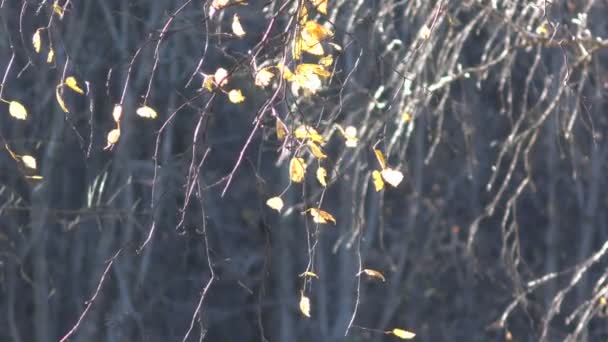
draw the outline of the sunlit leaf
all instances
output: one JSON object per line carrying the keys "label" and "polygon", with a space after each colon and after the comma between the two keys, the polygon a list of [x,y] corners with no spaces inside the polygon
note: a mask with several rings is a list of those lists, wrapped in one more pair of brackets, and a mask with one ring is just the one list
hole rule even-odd
{"label": "sunlit leaf", "polygon": [[312,140],[312,141],[320,144],[324,144],[325,142],[324,138],[319,134],[315,128],[305,125],[300,125],[295,129],[294,134],[296,138],[304,140]]}
{"label": "sunlit leaf", "polygon": [[386,162],[383,154],[381,150],[377,149],[374,149],[374,152],[379,164],[382,169],[385,169],[386,167]]}
{"label": "sunlit leaf", "polygon": [[117,128],[110,131],[107,136],[107,143],[106,147],[103,148],[106,149],[113,147],[118,141],[120,137],[120,133],[121,133],[119,128]]}
{"label": "sunlit leaf", "polygon": [[384,188],[385,184],[382,178],[381,173],[380,171],[376,170],[375,169],[372,173],[372,178],[376,192],[378,192],[382,190]]}
{"label": "sunlit leaf", "polygon": [[312,0],[312,3],[315,8],[316,6],[317,11],[325,15],[327,15],[328,4],[328,0]]}
{"label": "sunlit leaf", "polygon": [[299,275],[301,277],[306,277],[315,278],[319,279],[319,277],[316,273],[308,271],[306,271]]}
{"label": "sunlit leaf", "polygon": [[335,226],[336,222],[336,221],[334,217],[329,213],[323,210],[315,208],[310,208],[312,209],[309,209],[310,214],[313,218],[313,222],[323,224],[330,222],[332,222]]}
{"label": "sunlit leaf", "polygon": [[367,276],[381,280],[384,282],[386,281],[385,277],[384,276],[381,272],[371,269],[364,269],[360,272],[366,274]]}
{"label": "sunlit leaf", "polygon": [[326,179],[327,175],[327,171],[322,167],[318,167],[317,171],[316,172],[316,177],[318,181],[323,187],[327,187],[327,183]]}
{"label": "sunlit leaf", "polygon": [[122,105],[118,104],[116,104],[113,109],[112,116],[115,122],[118,123],[119,123],[122,115],[122,111],[123,109]]}
{"label": "sunlit leaf", "polygon": [[403,180],[404,176],[400,171],[389,168],[386,168],[381,171],[381,175],[385,182],[389,184],[394,187],[398,187],[398,186],[401,182]]}
{"label": "sunlit leaf", "polygon": [[213,91],[214,83],[214,76],[210,75],[204,75],[204,79],[202,85],[203,88],[209,91]]}
{"label": "sunlit leaf", "polygon": [[292,89],[292,93],[297,94],[300,89],[304,89],[305,93],[303,94],[306,96],[317,93],[322,87],[322,82],[318,75],[314,74],[296,74],[291,85]]}
{"label": "sunlit leaf", "polygon": [[59,84],[56,88],[55,95],[56,93],[56,99],[60,107],[65,113],[69,113],[69,111],[62,96],[62,86],[60,85]]}
{"label": "sunlit leaf", "polygon": [[75,77],[71,76],[65,79],[65,84],[72,90],[80,94],[84,94],[84,92],[82,88],[80,88]]}
{"label": "sunlit leaf", "polygon": [[289,82],[293,81],[293,80],[295,76],[288,67],[284,65],[279,63],[278,65],[277,63],[277,68],[285,80]]}
{"label": "sunlit leaf", "polygon": [[38,28],[34,33],[32,37],[32,44],[36,53],[39,53],[41,49],[41,31],[43,30],[42,28]]}
{"label": "sunlit leaf", "polygon": [[242,37],[247,34],[246,33],[243,28],[240,22],[240,20],[237,14],[234,14],[231,27],[234,34],[239,37]]}
{"label": "sunlit leaf", "polygon": [[136,114],[141,117],[143,118],[150,119],[154,119],[158,116],[156,111],[152,108],[146,105],[140,107],[136,110]]}
{"label": "sunlit leaf", "polygon": [[57,14],[61,18],[63,18],[64,14],[64,10],[59,4],[57,0],[53,3],[53,12]]}
{"label": "sunlit leaf", "polygon": [[267,206],[279,212],[280,212],[284,205],[284,203],[282,199],[280,197],[276,196],[276,197],[269,198],[266,202]]}
{"label": "sunlit leaf", "polygon": [[539,35],[544,38],[548,38],[550,34],[551,30],[551,27],[548,21],[544,20],[535,30],[535,33]]}
{"label": "sunlit leaf", "polygon": [[431,31],[429,27],[425,25],[425,26],[422,27],[419,32],[419,37],[423,40],[427,40],[431,35]]}
{"label": "sunlit leaf", "polygon": [[232,89],[234,90],[229,91],[228,95],[230,102],[237,104],[242,102],[245,101],[245,97],[243,95],[241,90],[237,89]]}
{"label": "sunlit leaf", "polygon": [[327,156],[322,150],[314,141],[310,140],[307,141],[307,146],[308,146],[311,152],[315,157],[319,159],[323,159],[327,157]]}
{"label": "sunlit leaf", "polygon": [[275,125],[276,133],[277,137],[279,140],[283,140],[287,134],[287,131],[285,127],[283,122],[280,119],[276,118]]}
{"label": "sunlit leaf", "polygon": [[321,65],[309,63],[302,63],[302,64],[297,65],[295,73],[298,75],[315,74],[321,77],[326,78],[330,76],[331,74],[329,71],[325,70],[325,68]]}
{"label": "sunlit leaf", "polygon": [[324,67],[328,67],[332,65],[334,60],[332,55],[328,55],[319,59],[319,63],[317,64],[324,66]]}
{"label": "sunlit leaf", "polygon": [[214,74],[214,80],[217,85],[221,87],[225,86],[228,82],[228,72],[226,69],[222,68],[218,68]]}
{"label": "sunlit leaf", "polygon": [[407,122],[411,121],[411,115],[408,111],[404,111],[402,114],[402,121],[407,123]]}
{"label": "sunlit leaf", "polygon": [[51,47],[48,52],[46,62],[49,64],[53,62],[54,58],[54,51]]}
{"label": "sunlit leaf", "polygon": [[389,332],[398,337],[402,339],[413,339],[416,335],[415,333],[405,330],[397,328],[396,328]]}
{"label": "sunlit leaf", "polygon": [[260,70],[256,73],[255,80],[255,85],[259,87],[264,87],[268,86],[271,82],[274,76],[274,74],[266,68]]}
{"label": "sunlit leaf", "polygon": [[35,170],[36,168],[37,170],[37,162],[35,158],[29,155],[24,155],[20,157],[23,163],[27,168]]}
{"label": "sunlit leaf", "polygon": [[302,314],[309,318],[311,317],[310,312],[310,299],[303,294],[302,293],[299,303],[299,307]]}
{"label": "sunlit leaf", "polygon": [[289,167],[289,173],[291,181],[292,181],[296,183],[300,183],[304,180],[306,163],[303,158],[302,158],[295,157],[291,159]]}
{"label": "sunlit leaf", "polygon": [[33,175],[29,176],[27,175],[25,176],[27,179],[38,180],[42,180],[43,178],[43,176],[39,175]]}
{"label": "sunlit leaf", "polygon": [[321,43],[323,41],[332,35],[332,31],[325,27],[314,21],[307,21],[304,26],[301,33],[301,41],[297,39],[297,43],[301,49],[305,51],[314,55],[321,56],[325,54],[323,47]]}
{"label": "sunlit leaf", "polygon": [[20,103],[16,101],[10,101],[9,104],[9,114],[13,117],[20,120],[26,120],[28,115],[26,108]]}

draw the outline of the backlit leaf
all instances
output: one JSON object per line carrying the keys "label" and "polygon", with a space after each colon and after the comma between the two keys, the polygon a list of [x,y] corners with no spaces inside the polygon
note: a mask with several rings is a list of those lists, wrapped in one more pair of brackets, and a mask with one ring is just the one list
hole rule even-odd
{"label": "backlit leaf", "polygon": [[23,163],[27,168],[35,170],[37,167],[37,162],[35,158],[29,155],[24,155],[20,157]]}
{"label": "backlit leaf", "polygon": [[53,3],[53,12],[55,12],[61,18],[63,18],[64,14],[64,10],[59,4],[57,0]]}
{"label": "backlit leaf", "polygon": [[121,118],[123,106],[119,104],[116,104],[113,109],[112,115],[115,122],[118,123],[119,123]]}
{"label": "backlit leaf", "polygon": [[396,328],[389,332],[391,333],[397,337],[398,337],[402,339],[413,339],[416,335],[415,333],[405,330]]}
{"label": "backlit leaf", "polygon": [[243,95],[241,90],[237,89],[232,89],[234,90],[229,91],[228,95],[230,102],[235,103],[235,104],[242,103],[245,99],[245,97]]}
{"label": "backlit leaf", "polygon": [[13,117],[20,120],[26,120],[28,115],[26,108],[20,103],[16,101],[10,101],[9,104],[9,114]]}
{"label": "backlit leaf", "polygon": [[330,222],[332,222],[335,226],[336,222],[336,221],[334,217],[329,213],[323,210],[315,208],[310,208],[312,209],[309,209],[310,214],[313,218],[313,222],[323,224]]}
{"label": "backlit leaf", "polygon": [[309,318],[311,317],[310,312],[310,299],[303,294],[302,293],[299,303],[299,307],[302,314]]}
{"label": "backlit leaf", "polygon": [[302,63],[297,66],[295,71],[296,75],[316,74],[317,75],[321,77],[326,78],[330,76],[331,74],[329,71],[325,70],[325,68],[321,65],[309,63]]}
{"label": "backlit leaf", "polygon": [[266,201],[267,206],[279,212],[280,212],[284,205],[283,201],[280,197],[276,196],[271,198]]}
{"label": "backlit leaf", "polygon": [[381,272],[371,269],[364,269],[360,272],[369,276],[370,277],[382,280],[384,283],[386,280],[384,276]]}
{"label": "backlit leaf", "polygon": [[140,107],[136,110],[136,114],[141,117],[143,118],[150,119],[154,119],[158,116],[156,111],[152,108],[146,105]]}
{"label": "backlit leaf", "polygon": [[385,184],[382,178],[381,173],[380,171],[376,170],[375,169],[372,173],[372,178],[376,192],[378,192],[382,190],[384,188]]}
{"label": "backlit leaf", "polygon": [[295,129],[294,134],[297,139],[308,140],[312,140],[312,141],[320,144],[324,144],[324,138],[319,134],[315,128],[305,125],[300,125]]}
{"label": "backlit leaf", "polygon": [[84,94],[84,92],[82,88],[80,88],[78,84],[76,79],[72,76],[65,78],[65,84],[71,89],[76,92],[80,94]]}
{"label": "backlit leaf", "polygon": [[303,158],[301,158],[295,157],[291,159],[289,169],[290,180],[296,183],[300,183],[304,180],[305,172],[305,166],[306,166],[305,162]]}
{"label": "backlit leaf", "polygon": [[225,86],[228,82],[228,72],[226,69],[222,68],[218,68],[214,74],[214,80],[217,85],[221,87]]}
{"label": "backlit leaf", "polygon": [[247,34],[246,33],[243,28],[240,22],[240,20],[237,14],[234,14],[231,27],[234,34],[239,37],[242,37]]}
{"label": "backlit leaf", "polygon": [[307,146],[308,146],[311,152],[315,157],[319,159],[323,159],[327,157],[327,156],[322,150],[314,141],[310,140],[307,141]]}
{"label": "backlit leaf", "polygon": [[326,56],[325,56],[320,59],[318,64],[324,66],[324,67],[328,67],[332,65],[333,63],[333,57],[332,55],[328,55]]}
{"label": "backlit leaf", "polygon": [[41,49],[41,31],[43,30],[42,28],[38,28],[34,33],[32,37],[32,44],[36,53],[39,53]]}
{"label": "backlit leaf", "polygon": [[402,173],[400,171],[389,168],[387,168],[381,171],[381,175],[385,182],[389,184],[394,187],[398,187],[399,183],[400,184],[404,177]]}
{"label": "backlit leaf", "polygon": [[259,87],[264,87],[268,86],[271,82],[274,76],[274,74],[266,68],[260,70],[256,73],[255,80],[255,85]]}
{"label": "backlit leaf", "polygon": [[382,169],[385,169],[386,167],[386,162],[384,157],[382,151],[378,149],[374,149],[374,152],[379,164]]}
{"label": "backlit leaf", "polygon": [[316,172],[316,177],[318,181],[323,187],[327,187],[326,176],[327,178],[327,171],[322,167],[318,167],[317,171]]}

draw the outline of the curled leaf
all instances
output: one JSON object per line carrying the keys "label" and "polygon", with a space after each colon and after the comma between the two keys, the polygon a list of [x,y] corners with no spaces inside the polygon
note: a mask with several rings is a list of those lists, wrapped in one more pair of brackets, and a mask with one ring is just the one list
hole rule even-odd
{"label": "curled leaf", "polygon": [[116,104],[113,109],[112,115],[115,122],[118,123],[120,122],[121,117],[123,108],[121,104]]}
{"label": "curled leaf", "polygon": [[26,120],[28,115],[26,108],[20,103],[16,101],[10,101],[9,104],[9,114],[13,117],[20,120]]}
{"label": "curled leaf", "polygon": [[245,99],[240,89],[234,89],[230,91],[229,91],[228,95],[230,102],[235,103],[235,104],[242,103]]}
{"label": "curled leaf", "polygon": [[69,111],[62,97],[62,88],[61,84],[56,87],[56,99],[60,107],[65,113],[69,113]]}
{"label": "curled leaf", "polygon": [[84,94],[84,92],[82,88],[80,88],[75,77],[71,76],[65,79],[65,84],[72,90],[80,94]]}
{"label": "curled leaf", "polygon": [[324,167],[319,167],[316,172],[316,177],[318,181],[323,187],[327,187],[326,176],[327,178],[327,172]]}
{"label": "curled leaf", "polygon": [[310,312],[310,299],[303,294],[302,293],[299,303],[299,307],[302,314],[309,318],[311,317]]}
{"label": "curled leaf", "polygon": [[27,168],[35,170],[37,167],[37,162],[35,158],[29,155],[24,155],[20,157],[23,163]]}
{"label": "curled leaf", "polygon": [[315,278],[319,279],[319,277],[316,273],[308,271],[306,271],[299,275],[301,277],[306,277]]}
{"label": "curled leaf", "polygon": [[394,335],[402,339],[413,339],[416,335],[415,333],[405,330],[397,328],[396,328],[389,332],[389,333]]}
{"label": "curled leaf", "polygon": [[323,153],[322,149],[313,141],[312,140],[308,140],[307,142],[307,146],[308,146],[311,152],[315,157],[319,159],[323,159],[327,157],[327,155]]}
{"label": "curled leaf", "polygon": [[234,14],[231,27],[234,34],[239,37],[242,37],[247,34],[246,33],[243,28],[240,22],[240,20],[237,14]]}
{"label": "curled leaf", "polygon": [[372,178],[376,192],[378,192],[382,190],[384,188],[385,184],[382,178],[381,172],[377,170],[374,170],[372,173]]}
{"label": "curled leaf", "polygon": [[381,272],[371,269],[364,269],[360,272],[363,273],[370,277],[382,280],[384,283],[386,280],[384,276]]}
{"label": "curled leaf", "polygon": [[282,208],[284,205],[283,201],[280,197],[276,196],[271,198],[266,201],[267,206],[279,212],[280,212]]}
{"label": "curled leaf", "polygon": [[384,157],[382,151],[378,149],[374,149],[374,152],[379,164],[382,169],[385,169],[386,167],[386,162]]}
{"label": "curled leaf", "polygon": [[325,224],[329,222],[332,222],[335,226],[336,222],[336,221],[334,217],[329,213],[323,210],[315,208],[310,208],[309,211],[315,223]]}
{"label": "curled leaf", "polygon": [[155,119],[157,116],[157,112],[152,108],[148,106],[144,105],[137,109],[136,112],[137,115],[143,118],[150,119]]}
{"label": "curled leaf", "polygon": [[32,37],[32,44],[36,53],[39,53],[41,49],[41,30],[42,32],[43,28],[38,28],[34,33]]}
{"label": "curled leaf", "polygon": [[381,171],[381,175],[384,180],[387,183],[394,187],[398,187],[399,183],[400,184],[404,177],[402,173],[400,171],[389,168],[387,168]]}
{"label": "curled leaf", "polygon": [[304,180],[305,172],[305,166],[306,166],[305,162],[303,158],[299,158],[295,157],[291,159],[289,169],[290,180],[296,183],[300,183]]}

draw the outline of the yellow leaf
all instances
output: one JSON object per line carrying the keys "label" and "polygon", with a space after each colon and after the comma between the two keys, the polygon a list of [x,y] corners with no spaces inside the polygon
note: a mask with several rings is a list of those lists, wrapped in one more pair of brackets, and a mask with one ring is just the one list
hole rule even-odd
{"label": "yellow leaf", "polygon": [[313,141],[312,140],[308,140],[307,142],[307,146],[308,146],[311,152],[315,157],[319,159],[323,159],[327,157],[327,155],[323,153],[322,149]]}
{"label": "yellow leaf", "polygon": [[389,168],[387,168],[381,171],[381,175],[384,180],[387,183],[394,187],[398,187],[399,183],[400,184],[404,177],[402,173],[400,171]]}
{"label": "yellow leaf", "polygon": [[402,115],[402,121],[407,123],[407,122],[411,121],[411,117],[412,118],[409,112],[405,111],[404,111]]}
{"label": "yellow leaf", "polygon": [[384,276],[381,272],[371,269],[363,269],[361,272],[369,276],[370,277],[382,280],[384,283],[386,280]]}
{"label": "yellow leaf", "polygon": [[277,68],[285,80],[289,82],[293,80],[295,76],[288,67],[282,64],[277,64]]}
{"label": "yellow leaf", "polygon": [[259,87],[264,87],[268,86],[271,82],[274,76],[274,74],[266,68],[265,68],[258,71],[255,77],[255,85]]}
{"label": "yellow leaf", "polygon": [[63,18],[64,14],[64,12],[63,8],[59,5],[57,0],[56,0],[53,5],[53,12],[55,12],[61,18]]}
{"label": "yellow leaf", "polygon": [[41,49],[41,31],[43,30],[42,28],[38,28],[35,32],[32,37],[32,44],[36,53],[39,53]]}
{"label": "yellow leaf", "polygon": [[106,147],[103,148],[106,149],[110,148],[117,143],[120,137],[120,133],[121,133],[119,128],[117,128],[110,131],[107,136],[107,143]]}
{"label": "yellow leaf", "polygon": [[316,172],[316,176],[318,181],[323,187],[327,187],[326,176],[327,178],[327,171],[322,167],[318,167],[317,171]]}
{"label": "yellow leaf", "polygon": [[118,123],[119,123],[121,118],[123,106],[119,104],[116,104],[113,109],[112,115],[115,122]]}
{"label": "yellow leaf", "polygon": [[319,277],[316,273],[308,271],[306,271],[299,275],[301,277],[308,277],[315,278],[319,279]]}
{"label": "yellow leaf", "polygon": [[58,85],[56,88],[56,99],[61,108],[65,113],[69,113],[69,111],[62,97],[61,89],[62,89],[61,85]]}
{"label": "yellow leaf", "polygon": [[302,63],[302,64],[297,65],[295,73],[298,75],[315,74],[321,77],[326,78],[330,76],[331,74],[329,71],[325,70],[325,68],[321,65],[309,63]]}
{"label": "yellow leaf", "polygon": [[51,48],[50,48],[48,53],[46,62],[49,64],[53,62],[54,56],[54,50]]}
{"label": "yellow leaf", "polygon": [[332,65],[333,63],[333,57],[332,55],[328,55],[326,56],[325,56],[320,59],[318,64],[324,66],[324,67],[328,67]]}
{"label": "yellow leaf", "polygon": [[599,301],[600,305],[604,306],[608,304],[608,299],[604,296],[603,296],[599,298]]}
{"label": "yellow leaf", "polygon": [[381,168],[384,169],[386,168],[386,162],[384,157],[382,151],[378,149],[374,149],[374,152],[379,163]]}
{"label": "yellow leaf", "polygon": [[79,87],[76,79],[72,76],[65,78],[65,84],[71,89],[76,92],[80,94],[84,94],[84,93],[83,89]]}
{"label": "yellow leaf", "polygon": [[304,180],[305,172],[305,166],[306,166],[305,162],[303,158],[299,158],[295,157],[291,159],[289,168],[290,180],[296,183],[300,183]]}
{"label": "yellow leaf", "polygon": [[312,3],[315,8],[316,6],[317,11],[327,16],[328,0],[312,0]]}
{"label": "yellow leaf", "polygon": [[306,22],[302,31],[302,39],[307,43],[311,45],[316,44],[325,39],[329,37],[333,34],[331,30],[325,27],[314,21]]}
{"label": "yellow leaf", "polygon": [[44,178],[40,175],[32,175],[30,176],[26,176],[27,179],[40,180],[41,180]]}
{"label": "yellow leaf", "polygon": [[381,173],[380,171],[376,170],[375,169],[372,173],[372,178],[375,188],[376,192],[377,192],[381,191],[384,188],[385,184],[382,178]]}
{"label": "yellow leaf", "polygon": [[389,332],[398,337],[402,339],[413,339],[416,335],[415,333],[405,330],[396,328]]}
{"label": "yellow leaf", "polygon": [[235,103],[235,104],[242,103],[245,99],[245,98],[242,93],[241,90],[237,89],[232,89],[234,90],[229,91],[228,95],[230,102]]}
{"label": "yellow leaf", "polygon": [[21,156],[21,158],[22,161],[27,168],[35,170],[37,167],[37,163],[35,158],[29,155],[25,155]]}
{"label": "yellow leaf", "polygon": [[548,38],[550,34],[551,27],[548,21],[544,20],[535,30],[535,33],[539,35],[544,38]]}
{"label": "yellow leaf", "polygon": [[28,114],[26,108],[20,103],[16,101],[10,101],[9,104],[9,114],[13,117],[20,120],[24,120],[27,119]]}
{"label": "yellow leaf", "polygon": [[324,144],[324,138],[319,134],[315,128],[305,125],[299,125],[294,132],[295,137],[298,139],[308,139],[320,144]]}
{"label": "yellow leaf", "polygon": [[279,212],[281,211],[281,210],[284,205],[283,201],[281,198],[277,196],[278,197],[273,197],[267,200],[266,203],[269,207]]}
{"label": "yellow leaf", "polygon": [[336,221],[334,217],[329,213],[323,210],[315,208],[314,208],[309,209],[309,210],[314,222],[317,223],[324,224],[330,222],[331,222],[335,225],[336,225]]}
{"label": "yellow leaf", "polygon": [[231,27],[234,34],[239,37],[243,37],[246,33],[243,28],[240,22],[239,18],[237,14],[234,14]]}
{"label": "yellow leaf", "polygon": [[214,80],[217,85],[221,87],[225,86],[228,82],[228,73],[226,69],[222,68],[218,68],[214,74]]}
{"label": "yellow leaf", "polygon": [[287,133],[286,129],[283,123],[280,119],[276,118],[275,126],[277,138],[282,141],[285,137]]}
{"label": "yellow leaf", "polygon": [[304,95],[306,96],[317,93],[322,87],[322,82],[318,75],[314,74],[296,74],[293,81],[295,81],[291,84],[292,88],[292,92],[296,95],[301,87],[305,91]]}
{"label": "yellow leaf", "polygon": [[298,21],[299,25],[304,25],[308,19],[308,10],[305,5],[303,1],[300,9]]}
{"label": "yellow leaf", "polygon": [[310,299],[303,294],[302,293],[299,303],[299,307],[302,314],[309,318],[311,317],[310,314]]}
{"label": "yellow leaf", "polygon": [[137,115],[143,118],[150,119],[155,119],[157,116],[157,112],[152,108],[148,106],[144,105],[137,109],[136,112]]}

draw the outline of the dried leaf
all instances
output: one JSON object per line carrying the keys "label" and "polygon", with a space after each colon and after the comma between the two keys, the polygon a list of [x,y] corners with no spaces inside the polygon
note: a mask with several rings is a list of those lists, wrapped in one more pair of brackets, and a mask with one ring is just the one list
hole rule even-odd
{"label": "dried leaf", "polygon": [[379,163],[381,168],[384,169],[386,168],[386,162],[382,152],[380,149],[374,149],[374,152]]}
{"label": "dried leaf", "polygon": [[299,307],[302,314],[309,318],[311,317],[310,312],[310,299],[303,294],[302,293],[299,303]]}
{"label": "dried leaf", "polygon": [[382,180],[381,172],[377,170],[374,170],[372,173],[372,178],[376,192],[378,192],[382,190],[384,188],[385,184],[383,178]]}
{"label": "dried leaf", "polygon": [[43,28],[38,28],[34,33],[32,37],[32,44],[36,53],[39,53],[41,50],[41,30],[42,32]]}
{"label": "dried leaf", "polygon": [[46,62],[49,64],[53,62],[54,58],[54,50],[51,48],[50,47],[47,57]]}
{"label": "dried leaf", "polygon": [[398,187],[399,183],[400,184],[404,177],[402,173],[400,171],[389,168],[387,168],[381,171],[381,175],[385,182],[389,184],[394,187]]}
{"label": "dried leaf", "polygon": [[389,332],[391,333],[397,337],[398,337],[402,339],[413,339],[416,335],[415,333],[405,330],[396,328]]}
{"label": "dried leaf", "polygon": [[112,147],[118,142],[121,133],[119,128],[117,128],[110,131],[107,136],[107,144],[105,148],[104,146],[104,150]]}
{"label": "dried leaf", "polygon": [[146,105],[140,107],[136,110],[136,114],[141,117],[143,118],[150,119],[154,119],[158,116],[156,111],[152,108]]}
{"label": "dried leaf", "polygon": [[9,114],[13,117],[20,120],[26,120],[28,115],[26,108],[20,103],[16,101],[10,101],[9,104]]}
{"label": "dried leaf", "polygon": [[266,202],[267,206],[279,212],[280,212],[284,204],[283,200],[279,197],[278,196],[270,198]]}
{"label": "dried leaf", "polygon": [[336,221],[334,217],[329,213],[323,210],[315,208],[310,208],[309,211],[315,223],[325,224],[326,223],[331,222],[335,225],[336,225]]}
{"label": "dried leaf", "polygon": [[290,180],[296,183],[300,183],[304,180],[305,172],[305,166],[306,166],[305,162],[303,158],[299,158],[295,157],[291,159],[289,168]]}
{"label": "dried leaf", "polygon": [[236,104],[241,103],[245,101],[245,97],[243,95],[241,90],[239,89],[234,89],[230,91],[229,90],[228,97],[230,101],[231,102]]}
{"label": "dried leaf", "polygon": [[271,82],[274,76],[274,74],[266,68],[265,68],[258,71],[255,77],[255,85],[259,87],[264,87],[268,86]]}
{"label": "dried leaf", "polygon": [[308,146],[311,152],[315,157],[319,159],[323,159],[327,157],[327,156],[322,150],[314,141],[310,140],[307,141],[307,146]]}
{"label": "dried leaf", "polygon": [[65,78],[65,84],[71,89],[76,92],[80,94],[84,94],[84,93],[83,89],[79,87],[76,79],[72,76]]}
{"label": "dried leaf", "polygon": [[384,276],[381,272],[371,269],[364,269],[360,272],[369,276],[370,277],[382,280],[384,283],[386,280]]}
{"label": "dried leaf", "polygon": [[316,273],[308,271],[306,271],[299,275],[301,277],[308,277],[315,278],[319,279],[319,277]]}
{"label": "dried leaf", "polygon": [[23,163],[27,168],[35,170],[36,168],[37,170],[37,162],[35,158],[29,155],[24,155],[20,157]]}
{"label": "dried leaf", "polygon": [[222,68],[218,68],[214,74],[214,80],[217,85],[221,87],[225,86],[228,82],[228,72],[226,69]]}
{"label": "dried leaf", "polygon": [[62,97],[62,86],[60,85],[59,84],[56,88],[56,99],[61,108],[65,113],[69,113],[69,111]]}
{"label": "dried leaf", "polygon": [[113,109],[112,115],[114,120],[117,124],[120,122],[121,117],[123,108],[121,104],[116,104]]}
{"label": "dried leaf", "polygon": [[234,34],[239,37],[242,37],[247,34],[246,33],[243,28],[240,22],[240,20],[237,14],[234,14],[231,27]]}
{"label": "dried leaf", "polygon": [[325,142],[324,138],[319,134],[315,128],[305,125],[300,125],[295,129],[294,134],[297,139],[308,140],[321,144],[324,144]]}
{"label": "dried leaf", "polygon": [[318,167],[316,173],[316,177],[318,181],[323,187],[327,187],[326,176],[327,178],[327,171],[322,167]]}

